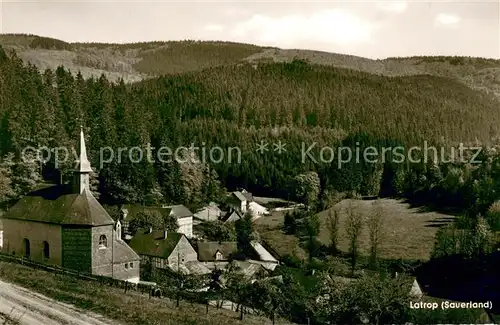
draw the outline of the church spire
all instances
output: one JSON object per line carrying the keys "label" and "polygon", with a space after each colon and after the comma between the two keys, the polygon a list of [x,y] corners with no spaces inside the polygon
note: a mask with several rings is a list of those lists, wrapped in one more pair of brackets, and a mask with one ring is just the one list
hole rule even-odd
{"label": "church spire", "polygon": [[80,137],[78,149],[79,161],[78,159],[77,171],[81,173],[92,172],[92,171],[89,160],[88,161],[85,142],[85,139],[83,131],[83,127],[81,125]]}
{"label": "church spire", "polygon": [[78,193],[82,193],[85,189],[90,190],[89,181],[90,181],[90,177],[89,173],[92,171],[89,160],[88,161],[85,143],[85,139],[83,131],[83,127],[81,127],[79,143],[78,144],[78,163],[76,168],[74,171],[74,190]]}

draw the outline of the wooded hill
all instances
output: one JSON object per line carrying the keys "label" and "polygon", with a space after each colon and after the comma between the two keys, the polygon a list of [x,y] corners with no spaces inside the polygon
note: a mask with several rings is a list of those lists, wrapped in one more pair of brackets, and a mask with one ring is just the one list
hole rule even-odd
{"label": "wooded hill", "polygon": [[199,41],[187,41],[147,42],[128,44],[70,43],[51,38],[33,35],[15,34],[0,34],[0,43],[7,50],[15,50],[24,62],[30,62],[43,71],[47,68],[55,70],[60,64],[74,72],[80,71],[85,78],[90,76],[99,77],[103,72],[110,81],[116,81],[122,78],[127,82],[137,81],[152,76],[200,70],[204,68],[246,62],[256,63],[261,62],[289,62],[295,59],[307,60],[312,63],[349,69],[388,76],[401,76],[426,74],[456,79],[472,88],[500,96],[500,60],[466,57],[425,57],[391,58],[375,60],[349,55],[307,50],[296,50],[273,48],[231,42]]}
{"label": "wooded hill", "polygon": [[[271,50],[279,56],[282,50],[264,49],[251,45],[216,42],[175,42],[116,45],[96,44],[71,44],[56,40],[31,36],[1,35],[0,42],[15,50],[11,56],[1,51],[0,74],[1,157],[10,152],[19,152],[30,142],[51,147],[75,145],[80,123],[86,128],[93,167],[99,167],[99,148],[108,146],[113,148],[151,145],[155,147],[201,146],[240,147],[241,163],[227,162],[190,166],[174,164],[116,162],[106,165],[99,171],[100,189],[105,200],[136,202],[163,200],[174,202],[203,201],[220,193],[219,179],[226,187],[244,186],[261,193],[286,197],[290,195],[290,183],[293,177],[308,170],[320,172],[322,188],[360,190],[358,185],[346,185],[344,180],[352,178],[353,171],[339,170],[335,164],[316,164],[308,160],[302,164],[301,148],[318,143],[312,154],[317,157],[321,146],[352,145],[361,138],[363,146],[390,144],[453,144],[478,140],[485,143],[496,136],[500,118],[497,112],[498,102],[491,94],[467,86],[457,77],[414,75],[392,77],[362,72],[383,62],[397,62],[398,67],[405,66],[406,62],[421,62],[406,66],[442,66],[435,71],[453,71],[456,76],[496,70],[499,62],[493,60],[461,58],[419,58],[375,61],[343,55],[345,65],[350,61],[358,70],[313,64],[301,59],[284,62],[264,62]],[[111,83],[106,76],[87,79],[64,68],[39,72],[36,66],[20,59],[29,53],[43,59],[44,55],[78,55],[92,50],[106,60],[113,60],[120,53],[134,60],[133,67],[150,78],[128,86],[124,81]],[[256,145],[262,140],[270,143],[270,151],[263,155],[256,152]],[[286,144],[286,151],[280,155],[272,151],[272,143],[279,140]],[[44,168],[44,174],[54,170],[49,162]],[[151,74],[184,72],[157,77]],[[69,164],[60,169],[64,171],[70,168]],[[374,190],[361,190],[367,195]]]}

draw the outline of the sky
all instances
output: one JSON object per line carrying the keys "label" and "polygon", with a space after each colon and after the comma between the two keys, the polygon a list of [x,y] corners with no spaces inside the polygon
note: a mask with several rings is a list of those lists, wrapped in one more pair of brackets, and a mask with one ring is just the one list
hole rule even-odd
{"label": "sky", "polygon": [[471,1],[456,1],[440,0],[431,2],[417,1],[279,1],[164,1],[67,1],[0,0],[0,33],[27,33],[51,37],[71,42],[110,42],[114,43],[192,39],[233,41],[284,48],[307,49],[355,55],[371,58],[379,58],[421,55],[456,55],[495,58],[500,59],[500,0]]}

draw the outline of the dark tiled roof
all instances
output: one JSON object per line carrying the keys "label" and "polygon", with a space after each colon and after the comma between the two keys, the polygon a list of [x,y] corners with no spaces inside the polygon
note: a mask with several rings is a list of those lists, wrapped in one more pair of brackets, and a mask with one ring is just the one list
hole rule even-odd
{"label": "dark tiled roof", "polygon": [[236,242],[198,242],[198,261],[214,261],[216,252],[219,251],[223,254],[225,260],[226,260],[233,255],[238,251]]}
{"label": "dark tiled roof", "polygon": [[140,260],[140,258],[134,250],[126,244],[126,243],[119,239],[114,240],[113,262],[116,263],[122,263],[136,261]]}
{"label": "dark tiled roof", "polygon": [[145,255],[159,257],[164,258],[168,258],[176,246],[183,235],[178,233],[172,232],[167,232],[167,238],[165,239],[163,230],[155,230],[150,233],[149,234],[149,230],[145,230],[141,229],[136,234],[131,240],[129,244],[132,249],[139,255]]}
{"label": "dark tiled roof", "polygon": [[65,225],[81,225],[98,226],[115,224],[113,220],[108,213],[94,197],[89,191],[85,190],[80,194],[72,193],[70,186],[56,186],[58,185],[44,188],[30,193],[22,198],[1,217],[8,219],[14,219]]}

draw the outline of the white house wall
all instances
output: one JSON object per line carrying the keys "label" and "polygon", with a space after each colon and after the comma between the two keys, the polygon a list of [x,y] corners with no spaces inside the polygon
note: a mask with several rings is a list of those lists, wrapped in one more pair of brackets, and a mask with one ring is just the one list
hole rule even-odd
{"label": "white house wall", "polygon": [[185,218],[181,218],[177,219],[178,227],[178,228],[177,232],[185,235],[188,237],[192,237],[193,235],[193,217],[187,217]]}

